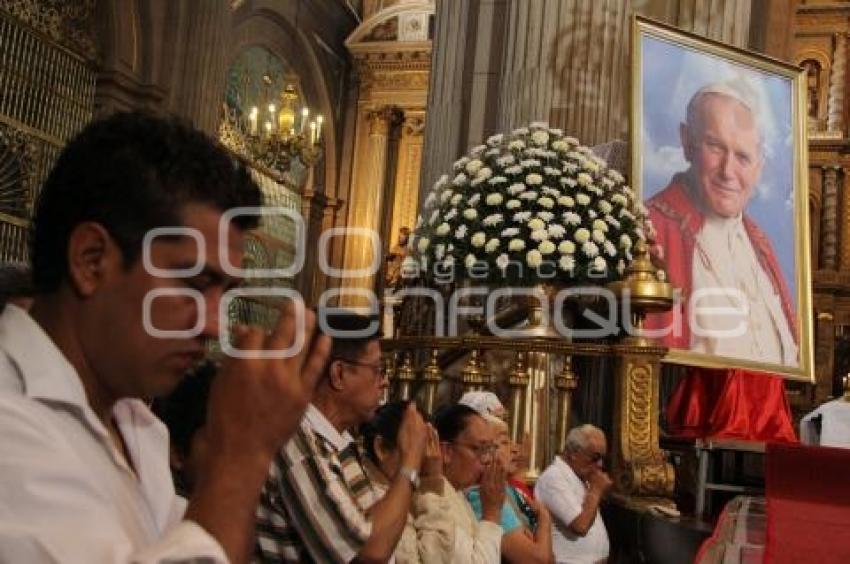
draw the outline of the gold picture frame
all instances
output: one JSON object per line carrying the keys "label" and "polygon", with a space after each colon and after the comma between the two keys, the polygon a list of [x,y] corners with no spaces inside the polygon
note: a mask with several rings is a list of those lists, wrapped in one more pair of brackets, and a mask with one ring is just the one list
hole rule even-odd
{"label": "gold picture frame", "polygon": [[[669,273],[670,282],[683,293],[675,312],[650,319],[649,328],[674,328],[660,339],[670,349],[664,361],[710,368],[738,368],[774,373],[790,379],[814,382],[814,375],[805,90],[805,71],[793,65],[685,32],[640,16],[632,17],[631,182],[656,224],[656,254]],[[735,314],[746,329],[740,338],[704,336],[718,329],[700,327],[700,320],[724,326],[723,309],[708,310],[701,306],[720,304],[726,297],[708,299],[707,289],[714,279],[735,303],[746,304]],[[733,218],[708,222],[704,210],[713,210],[715,218]],[[741,276],[741,266],[752,269],[752,276]],[[690,121],[687,113],[692,98],[701,100],[693,105]],[[737,281],[735,286],[721,286],[720,281]],[[728,127],[720,138],[713,136],[722,127]],[[714,102],[705,102],[712,93]]]}

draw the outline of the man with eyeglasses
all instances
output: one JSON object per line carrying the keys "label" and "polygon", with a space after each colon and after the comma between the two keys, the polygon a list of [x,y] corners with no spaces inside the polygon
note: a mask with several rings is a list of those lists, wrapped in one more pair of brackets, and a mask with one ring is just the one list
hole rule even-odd
{"label": "man with eyeglasses", "polygon": [[593,425],[586,424],[572,429],[568,434],[564,451],[540,476],[535,487],[535,497],[548,508],[552,516],[553,528],[553,550],[557,563],[594,564],[606,562],[609,554],[609,542],[606,528],[599,514],[600,500],[611,487],[612,481],[601,465],[607,451],[605,434]]}
{"label": "man with eyeglasses", "polygon": [[428,435],[426,423],[412,404],[404,413],[397,440],[402,468],[381,499],[366,475],[357,446],[349,432],[372,419],[388,383],[381,370],[381,354],[377,324],[373,319],[349,313],[320,313],[332,338],[330,360],[297,433],[279,452],[272,465],[257,511],[257,541],[255,556],[256,562],[386,562],[390,560],[404,529],[424,455]]}

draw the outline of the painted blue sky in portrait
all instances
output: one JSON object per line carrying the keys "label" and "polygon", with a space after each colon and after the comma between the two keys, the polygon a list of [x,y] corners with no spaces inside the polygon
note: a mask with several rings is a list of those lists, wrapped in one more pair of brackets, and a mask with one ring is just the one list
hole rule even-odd
{"label": "painted blue sky in portrait", "polygon": [[769,236],[796,305],[795,224],[793,200],[794,177],[793,144],[792,79],[771,74],[645,35],[642,39],[642,100],[641,188],[643,198],[647,199],[665,187],[673,175],[688,168],[682,150],[679,135],[679,125],[685,118],[687,103],[699,88],[711,82],[734,80],[746,80],[755,88],[762,103],[761,122],[764,130],[766,159],[761,177],[746,211]]}

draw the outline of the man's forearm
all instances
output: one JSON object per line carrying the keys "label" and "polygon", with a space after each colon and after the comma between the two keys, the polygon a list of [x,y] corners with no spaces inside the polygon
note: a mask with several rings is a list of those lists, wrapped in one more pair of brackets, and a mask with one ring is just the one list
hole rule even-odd
{"label": "man's forearm", "polygon": [[270,458],[258,455],[252,459],[238,461],[234,458],[220,457],[213,457],[199,478],[184,517],[199,524],[219,542],[231,562],[235,564],[249,561],[255,537],[255,516],[261,490],[271,463]]}
{"label": "man's forearm", "polygon": [[582,506],[582,512],[568,525],[574,532],[582,536],[586,535],[593,524],[597,513],[601,497],[601,494],[592,489],[586,493]]}

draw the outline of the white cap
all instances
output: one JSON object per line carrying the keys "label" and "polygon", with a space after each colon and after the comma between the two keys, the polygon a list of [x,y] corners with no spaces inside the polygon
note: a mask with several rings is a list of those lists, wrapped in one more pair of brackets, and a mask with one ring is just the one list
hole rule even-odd
{"label": "white cap", "polygon": [[475,410],[483,416],[492,416],[500,419],[506,416],[506,412],[505,408],[499,399],[493,392],[481,391],[471,391],[464,394],[458,402]]}

